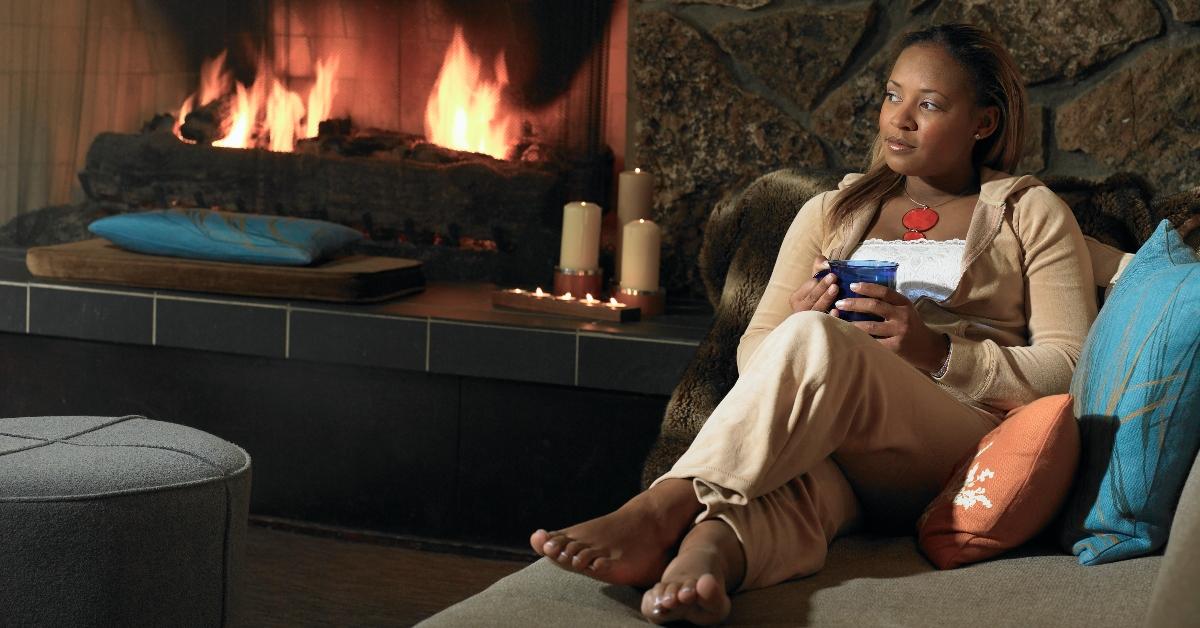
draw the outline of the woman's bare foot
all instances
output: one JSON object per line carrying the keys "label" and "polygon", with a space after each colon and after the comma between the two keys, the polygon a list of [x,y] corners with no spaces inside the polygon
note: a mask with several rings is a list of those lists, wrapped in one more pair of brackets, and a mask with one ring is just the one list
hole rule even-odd
{"label": "woman's bare foot", "polygon": [[657,581],[667,564],[670,552],[678,543],[688,526],[701,509],[690,480],[672,479],[662,482],[635,497],[613,513],[558,531],[536,530],[529,540],[534,551],[549,558],[562,567],[613,584],[648,587]]}
{"label": "woman's bare foot", "polygon": [[641,607],[642,614],[651,622],[659,624],[681,620],[700,625],[713,625],[722,622],[731,612],[731,602],[727,592],[737,588],[745,574],[745,559],[741,546],[732,529],[721,520],[708,520],[697,525],[686,536],[675,559],[670,562],[658,583],[644,594]]}

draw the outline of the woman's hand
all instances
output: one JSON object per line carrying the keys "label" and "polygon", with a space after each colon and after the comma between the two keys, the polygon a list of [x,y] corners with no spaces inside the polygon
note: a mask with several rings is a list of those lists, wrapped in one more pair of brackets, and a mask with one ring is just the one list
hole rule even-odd
{"label": "woman's hand", "polygon": [[[789,303],[793,312],[797,312],[813,310],[823,312],[829,312],[838,293],[836,282],[837,278],[830,272],[820,280],[812,279],[807,280],[795,291],[789,296]],[[829,269],[828,259],[818,254],[812,265],[814,275],[820,271]]]}
{"label": "woman's hand", "polygon": [[883,322],[863,321],[850,323],[877,338],[880,343],[918,368],[928,372],[934,372],[940,369],[947,355],[948,347],[942,334],[934,331],[925,325],[912,303],[903,295],[882,285],[866,283],[851,284],[851,289],[867,298],[849,298],[838,301],[835,305],[839,311],[873,314],[883,318]]}

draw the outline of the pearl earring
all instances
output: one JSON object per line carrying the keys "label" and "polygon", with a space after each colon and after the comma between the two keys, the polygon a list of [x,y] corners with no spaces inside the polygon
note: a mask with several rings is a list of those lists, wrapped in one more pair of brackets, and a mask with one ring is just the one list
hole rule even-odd
{"label": "pearl earring", "polygon": [[978,133],[974,135],[974,139],[977,140],[981,139],[980,133],[979,135]]}

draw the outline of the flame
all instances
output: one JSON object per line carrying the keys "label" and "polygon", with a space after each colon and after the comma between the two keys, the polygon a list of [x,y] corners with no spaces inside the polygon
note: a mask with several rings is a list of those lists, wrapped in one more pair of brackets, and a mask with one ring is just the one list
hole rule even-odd
{"label": "flame", "polygon": [[309,94],[307,104],[306,137],[317,137],[319,130],[319,123],[328,118],[332,107],[333,98],[336,94],[333,83],[333,79],[337,72],[340,62],[339,56],[328,59],[319,60],[316,64],[316,81]]}
{"label": "flame", "polygon": [[498,55],[494,64],[495,82],[480,79],[482,60],[470,51],[464,40],[461,27],[456,27],[450,46],[446,50],[441,70],[428,99],[425,117],[425,132],[429,141],[453,149],[483,153],[502,159],[506,157],[517,136],[517,118],[504,111],[501,101],[502,90],[508,83],[507,69],[503,53]]}
{"label": "flame", "polygon": [[[224,67],[226,51],[202,64],[200,89],[186,99],[181,106],[175,129],[176,135],[180,135],[179,127],[190,112],[228,94],[232,85],[234,92],[230,108],[231,126],[226,136],[213,142],[214,146],[237,148],[252,148],[261,143],[272,151],[289,152],[293,150],[296,138],[309,138],[317,135],[320,122],[329,116],[335,94],[334,81],[339,64],[338,56],[320,60],[316,63],[316,79],[309,93],[306,107],[300,95],[288,89],[277,79],[272,77],[264,58],[259,65],[255,80],[249,87],[232,79],[232,75]],[[267,95],[268,82],[271,90]]]}

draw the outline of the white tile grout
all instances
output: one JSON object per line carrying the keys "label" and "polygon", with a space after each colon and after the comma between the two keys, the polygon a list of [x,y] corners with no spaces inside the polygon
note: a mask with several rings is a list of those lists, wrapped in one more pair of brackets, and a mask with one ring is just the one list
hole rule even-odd
{"label": "white tile grout", "polygon": [[26,287],[29,285],[28,282],[17,282],[4,280],[0,280],[0,285],[15,287]]}
{"label": "white tile grout", "polygon": [[78,292],[98,294],[106,294],[153,299],[153,293],[147,293],[124,291],[102,289],[88,288],[76,286],[66,286],[62,285],[46,284],[30,282],[28,286],[42,289],[63,291],[70,292]]}
{"label": "white tile grout", "polygon": [[289,306],[263,303],[257,303],[242,301],[238,301],[171,295],[158,295],[159,299],[170,301],[239,306],[277,310],[287,310]]}
{"label": "white tile grout", "polygon": [[466,322],[447,320],[438,320],[437,323],[445,325],[477,327],[518,331],[566,335],[575,335],[578,330],[562,330],[540,329],[509,325],[488,324],[472,322]]}
{"label": "white tile grout", "polygon": [[409,316],[354,312],[331,309],[312,308],[291,306],[291,310],[297,312],[312,313],[363,318],[390,320],[398,320],[412,322],[424,322],[428,320],[427,317],[419,317]]}
{"label": "white tile grout", "polygon": [[674,339],[652,338],[629,336],[621,336],[597,332],[590,332],[580,331],[578,335],[589,337],[620,341],[627,341],[642,342],[660,344],[668,344],[697,347],[702,342],[698,340],[694,341]]}
{"label": "white tile grout", "polygon": [[152,329],[151,346],[157,346],[157,328],[158,306],[158,295],[156,292],[152,304]]}
{"label": "white tile grout", "polygon": [[290,305],[286,308],[285,321],[285,335],[284,358],[286,359],[290,358],[290,347],[291,319],[292,309]]}
{"label": "white tile grout", "polygon": [[31,327],[31,288],[27,283],[26,287],[25,320],[25,333],[29,334]]}

